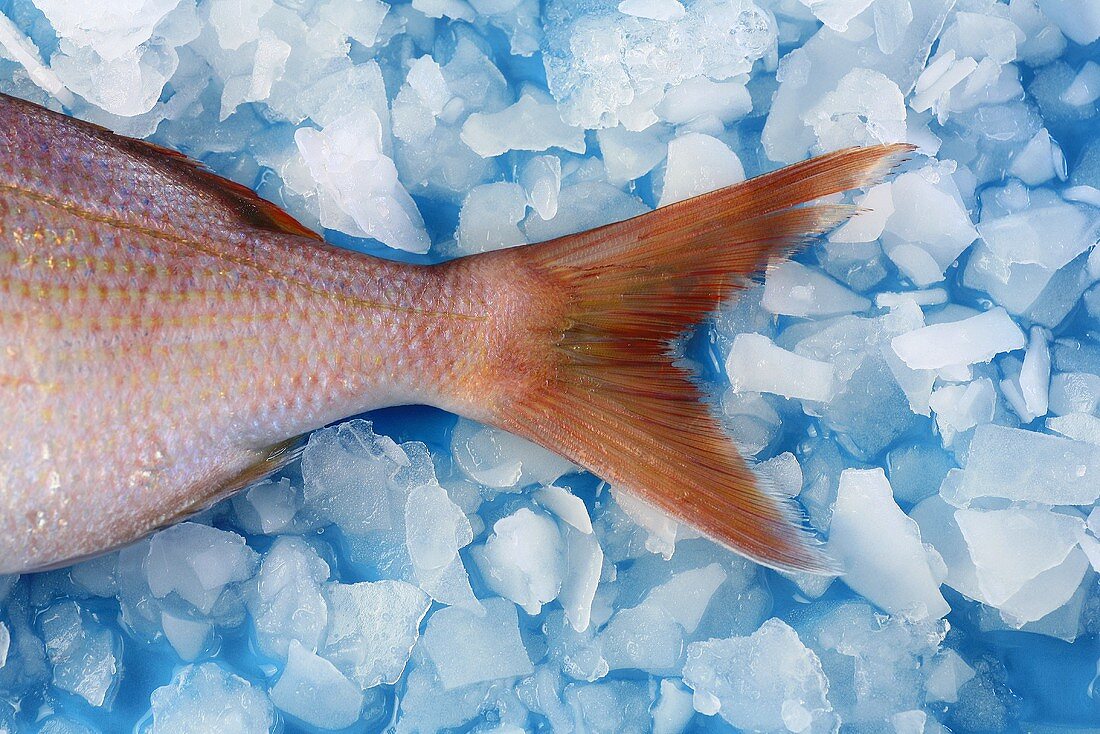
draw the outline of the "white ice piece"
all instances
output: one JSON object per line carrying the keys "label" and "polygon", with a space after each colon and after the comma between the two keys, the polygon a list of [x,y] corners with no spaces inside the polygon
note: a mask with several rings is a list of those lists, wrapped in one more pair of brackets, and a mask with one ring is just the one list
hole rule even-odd
{"label": "white ice piece", "polygon": [[326,586],[325,592],[330,608],[330,625],[321,654],[364,690],[382,683],[393,684],[400,678],[419,635],[419,626],[431,603],[429,597],[418,588],[402,581],[385,580],[350,584],[334,583]]}
{"label": "white ice piece", "polygon": [[394,163],[383,151],[383,125],[373,109],[335,119],[322,129],[300,128],[294,133],[297,147],[312,176],[321,199],[321,221],[323,226],[355,236],[372,237],[391,247],[412,252],[427,252],[430,243],[417,207],[400,181]]}
{"label": "white ice piece", "polygon": [[693,689],[695,709],[705,714],[720,714],[727,722],[740,729],[760,731],[789,731],[807,734],[823,734],[836,731],[839,719],[827,697],[828,683],[816,654],[805,646],[791,627],[777,618],[770,618],[752,636],[710,640],[689,644],[684,671],[684,682]]}
{"label": "white ice piece", "polygon": [[209,614],[227,586],[251,578],[257,564],[257,554],[245,545],[245,539],[240,535],[193,522],[185,522],[162,531],[151,537],[145,568],[150,590],[159,599],[174,593],[204,614]]}
{"label": "white ice piece", "polygon": [[762,302],[763,307],[771,313],[801,317],[824,317],[864,311],[871,307],[870,301],[858,295],[818,270],[792,260],[783,260],[768,268]]}
{"label": "white ice piece", "polygon": [[286,666],[269,692],[272,703],[278,708],[312,726],[333,730],[346,728],[357,721],[364,702],[362,691],[330,662],[308,650],[295,640],[291,642]]}
{"label": "white ice piece", "polygon": [[585,148],[583,129],[569,125],[562,121],[553,100],[536,98],[533,94],[523,94],[515,104],[499,112],[471,114],[462,126],[461,140],[479,155],[485,158],[498,156],[511,150],[541,151],[555,147],[577,153],[583,152]]}
{"label": "white ice piece", "polygon": [[804,357],[781,348],[765,336],[757,334],[740,334],[735,339],[725,366],[733,389],[742,392],[763,392],[812,401],[827,402],[833,397],[837,388],[833,365]]}
{"label": "white ice piece", "polygon": [[555,522],[544,514],[537,514],[526,508],[522,508],[514,513],[498,520],[485,544],[473,549],[473,555],[486,583],[493,591],[523,607],[529,615],[538,615],[544,604],[556,598],[561,588],[564,574],[564,555],[563,538]]}
{"label": "white ice piece", "polygon": [[275,723],[274,711],[266,695],[246,680],[227,671],[216,663],[207,662],[200,665],[190,665],[178,671],[170,683],[155,689],[151,695],[152,725],[149,729],[150,734],[190,734],[196,731],[218,731],[224,734],[268,734]]}
{"label": "white ice piece", "polygon": [[1088,443],[1026,430],[989,424],[978,427],[970,444],[968,461],[957,491],[957,501],[963,506],[973,500],[987,497],[1055,505],[1092,505],[1100,495],[1100,447]]}
{"label": "white ice piece", "polygon": [[998,354],[1023,348],[1026,343],[1026,338],[1018,326],[1003,308],[998,307],[972,317],[952,322],[932,324],[894,337],[891,341],[892,350],[911,368],[934,370],[989,361]]}
{"label": "white ice piece", "polygon": [[676,20],[682,18],[686,13],[684,6],[679,0],[621,0],[618,5],[619,12],[636,17],[660,21]]}
{"label": "white ice piece", "polygon": [[941,579],[932,570],[917,524],[903,513],[894,500],[891,486],[881,468],[868,470],[847,469],[842,473],[829,531],[828,551],[845,569],[842,579],[853,589],[888,612],[918,619],[943,617],[950,610],[939,589]]}
{"label": "white ice piece", "polygon": [[437,611],[430,616],[423,635],[422,646],[435,667],[446,690],[451,690],[474,683],[529,675],[533,670],[529,656],[520,638],[516,606],[510,601],[498,597],[483,600],[485,614],[480,616],[469,610],[458,607],[448,607]]}
{"label": "white ice piece", "polygon": [[701,133],[687,133],[669,141],[666,167],[658,206],[664,206],[745,180],[745,171],[738,156],[726,144],[714,137]]}

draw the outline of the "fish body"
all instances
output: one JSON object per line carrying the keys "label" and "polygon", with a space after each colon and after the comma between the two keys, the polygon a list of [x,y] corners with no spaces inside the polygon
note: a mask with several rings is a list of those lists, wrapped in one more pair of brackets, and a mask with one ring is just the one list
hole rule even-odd
{"label": "fish body", "polygon": [[[390,405],[425,403],[514,430],[636,490],[644,481],[564,427],[570,403],[556,404],[558,394],[580,402],[619,388],[605,382],[602,364],[634,351],[650,360],[648,347],[681,328],[730,291],[723,284],[758,266],[779,245],[770,242],[748,260],[714,266],[723,273],[677,282],[674,295],[692,310],[663,328],[639,327],[625,352],[607,353],[619,337],[595,332],[606,319],[630,318],[630,311],[589,317],[604,302],[623,305],[622,294],[594,290],[590,275],[616,289],[612,262],[587,262],[586,247],[620,247],[611,253],[629,264],[633,247],[648,235],[637,229],[605,232],[593,241],[571,238],[535,248],[545,255],[531,258],[524,248],[427,267],[382,260],[327,245],[280,210],[173,153],[0,95],[0,398],[5,416],[0,441],[0,573],[46,568],[114,548],[187,515],[272,470],[292,455],[294,439],[343,417]],[[660,427],[669,417],[647,408],[583,424],[603,441],[620,428],[629,437],[639,419]],[[781,246],[838,218],[824,215],[784,228]],[[879,174],[891,151],[865,162],[846,187]],[[700,460],[719,473],[739,460],[734,450]],[[668,490],[641,494],[682,504],[691,486]],[[755,491],[750,472],[738,463],[747,491]],[[616,385],[645,367],[640,362],[619,375]],[[707,529],[694,510],[679,513]],[[644,292],[643,276],[630,276]]]}

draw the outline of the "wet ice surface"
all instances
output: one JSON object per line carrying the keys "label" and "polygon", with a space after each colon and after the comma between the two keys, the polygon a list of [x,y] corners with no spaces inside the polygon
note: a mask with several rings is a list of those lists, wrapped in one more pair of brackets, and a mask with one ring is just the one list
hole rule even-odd
{"label": "wet ice surface", "polygon": [[45,0],[0,0],[0,88],[184,151],[274,200],[337,241],[392,256],[426,251],[434,259],[541,240],[628,217],[841,146],[907,139],[922,149],[892,180],[851,196],[862,212],[728,305],[689,347],[726,428],[779,492],[795,501],[847,572],[838,579],[760,569],[526,441],[427,409],[390,410],[314,434],[301,462],[195,518],[126,549],[61,570],[0,581],[0,730],[226,732],[349,730],[605,731],[958,732],[1094,726],[1100,715],[1096,689],[1100,551],[1100,253],[1100,147],[1094,137],[1100,90],[1100,14],[1089,0],[586,0],[573,2],[522,0],[128,0],[106,4]]}

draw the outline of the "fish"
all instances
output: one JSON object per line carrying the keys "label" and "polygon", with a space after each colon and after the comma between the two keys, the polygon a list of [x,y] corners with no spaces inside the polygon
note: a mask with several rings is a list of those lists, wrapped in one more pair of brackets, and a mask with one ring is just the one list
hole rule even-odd
{"label": "fish", "polygon": [[175,151],[126,137],[10,96],[0,96],[0,399],[5,414],[0,439],[0,574],[50,569],[115,549],[188,516],[294,461],[308,432],[357,414],[394,405],[428,404],[535,441],[757,562],[777,568],[825,573],[835,566],[790,504],[753,472],[713,414],[693,373],[676,354],[673,343],[778,259],[849,218],[854,210],[832,195],[878,182],[913,149],[903,144],[853,148],[824,155],[614,224],[549,241],[427,265],[395,262],[330,245],[280,208]]}

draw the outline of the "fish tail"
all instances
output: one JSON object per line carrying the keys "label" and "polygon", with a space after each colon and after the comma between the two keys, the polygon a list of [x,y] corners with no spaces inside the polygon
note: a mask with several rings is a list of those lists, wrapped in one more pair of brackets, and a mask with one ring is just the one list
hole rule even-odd
{"label": "fish tail", "polygon": [[518,273],[530,274],[532,340],[539,364],[522,379],[523,388],[498,403],[490,420],[499,426],[548,447],[757,562],[777,568],[827,573],[835,567],[800,521],[800,514],[762,479],[754,475],[706,405],[689,369],[678,364],[670,343],[709,314],[773,258],[787,255],[808,239],[838,225],[854,212],[850,205],[816,202],[821,197],[876,183],[914,148],[898,144],[845,150],[822,156],[616,224],[548,242],[489,254],[515,279]]}

